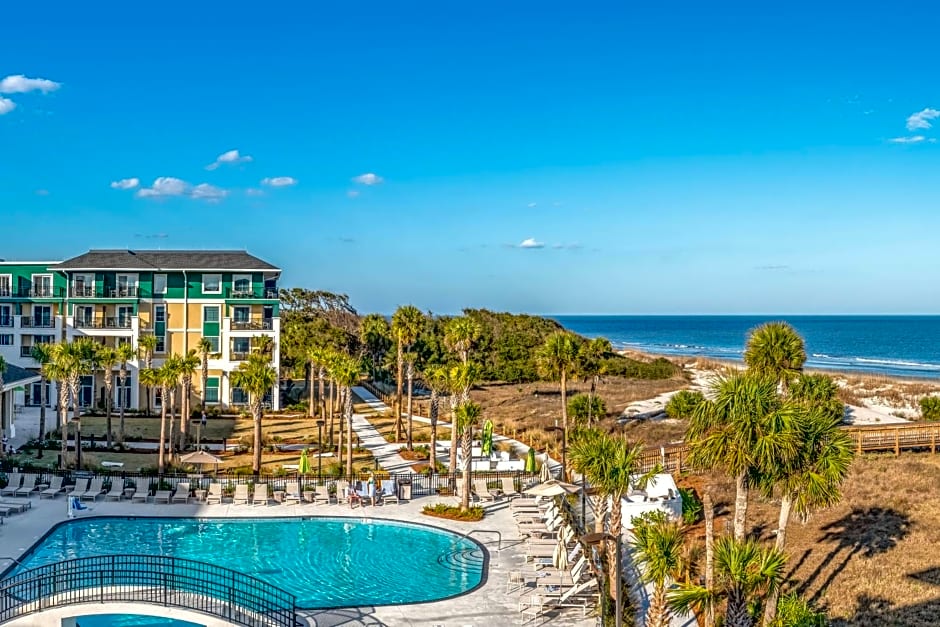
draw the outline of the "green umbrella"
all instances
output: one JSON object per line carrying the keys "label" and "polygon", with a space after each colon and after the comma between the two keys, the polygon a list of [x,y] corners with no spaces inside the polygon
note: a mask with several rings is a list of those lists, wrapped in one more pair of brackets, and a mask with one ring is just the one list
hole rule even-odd
{"label": "green umbrella", "polygon": [[524,472],[532,473],[536,472],[536,453],[534,448],[530,446],[527,456],[524,468]]}
{"label": "green umbrella", "polygon": [[303,448],[298,465],[298,473],[302,475],[306,474],[310,472],[310,465],[308,457],[308,453],[307,448]]}
{"label": "green umbrella", "polygon": [[493,424],[490,420],[486,420],[483,427],[481,446],[481,453],[484,457],[488,457],[492,454],[493,442]]}

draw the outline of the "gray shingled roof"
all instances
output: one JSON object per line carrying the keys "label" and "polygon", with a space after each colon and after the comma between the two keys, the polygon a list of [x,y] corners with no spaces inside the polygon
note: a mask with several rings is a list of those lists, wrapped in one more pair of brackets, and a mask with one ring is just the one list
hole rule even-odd
{"label": "gray shingled roof", "polygon": [[81,255],[66,260],[54,267],[60,270],[141,270],[145,271],[162,270],[241,270],[280,271],[278,268],[244,251],[229,250],[219,251],[176,250],[91,250]]}
{"label": "gray shingled roof", "polygon": [[8,390],[34,379],[38,380],[40,375],[15,365],[7,363],[6,370],[3,374],[3,389]]}

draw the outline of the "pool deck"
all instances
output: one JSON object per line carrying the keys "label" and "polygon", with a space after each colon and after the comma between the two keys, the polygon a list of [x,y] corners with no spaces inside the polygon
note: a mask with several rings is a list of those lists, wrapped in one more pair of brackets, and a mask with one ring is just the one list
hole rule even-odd
{"label": "pool deck", "polygon": [[[456,499],[423,497],[406,503],[350,508],[346,505],[277,505],[261,506],[209,505],[198,503],[165,505],[118,502],[85,502],[90,508],[79,513],[77,517],[104,516],[237,517],[334,516],[396,520],[427,524],[459,533],[475,529],[496,530],[502,534],[502,549],[498,551],[496,534],[475,534],[474,538],[483,544],[489,552],[489,566],[484,584],[472,592],[444,601],[410,605],[354,608],[305,612],[303,616],[311,627],[370,625],[464,627],[522,624],[518,610],[519,594],[506,592],[509,571],[531,570],[533,566],[524,564],[524,545],[518,535],[506,502],[487,505],[488,514],[482,523],[470,524],[427,517],[420,513],[424,505],[441,501],[453,504]],[[54,525],[67,519],[67,500],[61,496],[55,500],[31,498],[32,508],[25,512],[6,517],[0,531],[0,556],[19,558]],[[550,614],[542,621],[529,621],[528,625],[547,624],[562,626],[585,627],[596,625],[594,618],[582,618],[578,610],[570,610],[558,616]],[[10,563],[4,559],[0,568],[6,568]],[[134,552],[133,547],[126,547],[127,552]]]}

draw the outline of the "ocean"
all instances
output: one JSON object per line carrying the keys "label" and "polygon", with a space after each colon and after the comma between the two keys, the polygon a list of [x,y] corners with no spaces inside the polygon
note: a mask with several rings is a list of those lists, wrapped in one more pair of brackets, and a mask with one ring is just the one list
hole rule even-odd
{"label": "ocean", "polygon": [[763,323],[772,320],[783,320],[791,324],[806,340],[807,368],[873,373],[903,377],[940,378],[940,316],[649,316],[599,315],[595,316],[551,316],[567,329],[587,337],[604,336],[617,348],[632,349],[655,354],[697,356],[741,362],[748,331]]}

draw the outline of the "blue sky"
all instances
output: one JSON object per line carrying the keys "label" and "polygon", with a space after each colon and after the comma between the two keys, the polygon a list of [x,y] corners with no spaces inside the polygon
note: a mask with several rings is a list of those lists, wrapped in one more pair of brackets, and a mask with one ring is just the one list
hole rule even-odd
{"label": "blue sky", "polygon": [[73,3],[63,1],[5,7],[0,73],[0,196],[5,233],[0,258],[63,258],[93,247],[244,248],[285,268],[283,284],[347,292],[360,310],[389,312],[403,302],[444,314],[467,306],[549,313],[940,313],[940,290],[934,289],[940,254],[935,235],[940,229],[940,93],[934,41],[936,18],[930,5],[867,6],[859,3],[691,3],[559,3],[550,2],[266,3]]}

